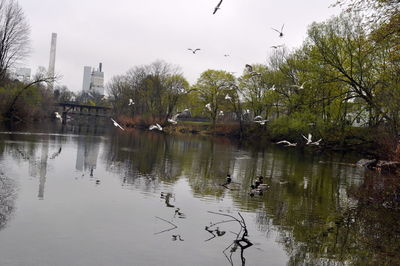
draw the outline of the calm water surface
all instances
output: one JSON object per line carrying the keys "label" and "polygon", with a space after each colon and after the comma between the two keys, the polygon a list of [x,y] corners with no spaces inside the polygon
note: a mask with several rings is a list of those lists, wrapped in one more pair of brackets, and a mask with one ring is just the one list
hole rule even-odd
{"label": "calm water surface", "polygon": [[[0,132],[0,265],[214,265],[260,265],[339,264],[364,263],[377,254],[360,233],[366,231],[359,216],[358,200],[351,196],[351,191],[361,187],[365,179],[363,171],[348,164],[356,161],[358,157],[322,154],[271,145],[265,148],[244,147],[225,139],[168,136],[160,133],[135,131],[128,133],[119,131],[78,133],[66,132],[43,133],[33,132]],[[233,243],[241,229],[240,224],[229,217],[210,212],[220,213],[240,219],[239,213],[243,216],[248,232],[248,240],[254,245],[242,250]],[[272,187],[261,196],[249,197],[250,185],[259,174]],[[235,183],[226,188],[221,186],[229,172]],[[208,225],[213,234],[204,229]]]}

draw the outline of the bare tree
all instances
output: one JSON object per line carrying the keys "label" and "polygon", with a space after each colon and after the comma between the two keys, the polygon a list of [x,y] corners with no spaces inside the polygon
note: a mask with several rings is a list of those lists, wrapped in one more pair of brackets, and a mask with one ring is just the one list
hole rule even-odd
{"label": "bare tree", "polygon": [[16,63],[25,57],[29,51],[29,44],[30,40],[29,37],[30,29],[22,9],[15,0],[0,0],[0,81],[3,81],[7,75],[8,70]]}

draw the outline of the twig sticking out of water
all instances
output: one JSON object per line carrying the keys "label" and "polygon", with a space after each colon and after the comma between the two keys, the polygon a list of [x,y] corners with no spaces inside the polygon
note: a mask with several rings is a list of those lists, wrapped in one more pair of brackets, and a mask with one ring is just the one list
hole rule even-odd
{"label": "twig sticking out of water", "polygon": [[[210,213],[232,218],[229,220],[222,221],[215,223],[213,223],[209,226],[205,226],[205,230],[209,232],[214,236],[206,240],[207,241],[212,239],[216,237],[215,232],[219,236],[218,232],[224,232],[224,233],[220,235],[226,234],[225,231],[219,231],[218,226],[216,230],[211,230],[211,226],[212,227],[216,225],[231,222],[236,222],[240,224],[240,229],[238,233],[233,232],[236,236],[232,243],[223,250],[223,253],[231,265],[233,265],[233,261],[232,256],[239,246],[241,250],[240,256],[241,256],[242,265],[245,265],[246,260],[244,256],[244,250],[249,247],[253,245],[251,241],[247,239],[248,235],[248,231],[246,223],[242,215],[238,212],[240,219],[228,214],[220,213],[216,212],[208,211]],[[230,254],[229,256],[225,253],[229,249]]]}
{"label": "twig sticking out of water", "polygon": [[169,221],[157,216],[155,216],[156,218],[161,220],[171,225],[172,225],[172,227],[161,231],[156,233],[155,234],[155,235],[163,233],[169,231],[173,230],[179,227],[176,226],[176,225]]}

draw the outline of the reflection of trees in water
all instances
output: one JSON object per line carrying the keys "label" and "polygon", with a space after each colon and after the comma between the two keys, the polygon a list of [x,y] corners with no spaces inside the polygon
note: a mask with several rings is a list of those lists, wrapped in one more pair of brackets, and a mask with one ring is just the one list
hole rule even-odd
{"label": "reflection of trees in water", "polygon": [[[357,265],[398,265],[400,261],[399,250],[400,246],[400,212],[396,209],[390,208],[396,204],[400,204],[397,192],[400,192],[398,177],[389,182],[381,177],[366,177],[362,186],[353,186],[351,195],[344,193],[342,175],[330,173],[331,178],[324,181],[311,179],[313,190],[307,192],[307,198],[298,193],[285,196],[286,204],[277,204],[270,209],[274,226],[278,229],[279,235],[278,241],[284,246],[290,256],[289,265],[309,264],[314,265],[340,265],[350,262]],[[321,170],[326,174],[334,168]],[[283,205],[286,214],[281,216]],[[293,195],[298,195],[296,205]],[[344,174],[342,169],[336,172]],[[397,184],[392,184],[395,179]]]}
{"label": "reflection of trees in water", "polygon": [[[382,261],[398,264],[397,253],[400,243],[399,218],[396,200],[400,200],[400,191],[393,189],[391,196],[383,197],[388,181],[370,184],[370,179],[363,180],[361,174],[357,168],[340,164],[340,158],[321,158],[310,153],[273,147],[263,151],[239,151],[232,144],[217,143],[207,140],[192,138],[179,138],[158,134],[144,134],[135,136],[114,136],[109,146],[109,150],[106,154],[110,164],[118,165],[121,176],[126,176],[128,183],[136,184],[138,178],[143,179],[147,176],[155,178],[149,181],[153,188],[158,181],[173,183],[181,176],[186,176],[195,195],[221,197],[226,193],[230,194],[236,206],[246,210],[255,211],[259,230],[266,232],[277,231],[278,235],[277,241],[285,248],[290,257],[289,264],[338,264],[352,262],[360,264],[370,264],[365,258],[376,262]],[[264,181],[272,186],[263,196],[252,199],[247,196],[251,185],[257,175],[264,175]],[[227,172],[231,174],[233,179],[241,184],[238,191],[225,190],[220,184],[224,183]],[[368,203],[372,194],[375,204]],[[349,194],[350,188],[358,193]]]}
{"label": "reflection of trees in water", "polygon": [[[225,153],[230,152],[221,152],[220,147],[216,149],[213,148],[214,143],[209,140],[201,140],[193,138],[179,138],[158,133],[147,133],[145,132],[128,136],[114,135],[108,147],[109,151],[105,153],[109,170],[118,172],[123,177],[123,181],[128,184],[141,186],[142,188],[146,187],[146,183],[150,187],[160,181],[167,183],[175,183],[181,175],[187,175],[189,179],[190,184],[196,192],[205,193],[209,192],[215,194],[216,187],[219,192],[223,191],[220,186],[229,170],[229,159],[227,162]],[[222,182],[214,177],[220,176]],[[221,175],[216,175],[217,171]]]}
{"label": "reflection of trees in water", "polygon": [[0,174],[0,230],[4,227],[9,219],[15,208],[16,190],[14,181],[8,178],[3,174]]}

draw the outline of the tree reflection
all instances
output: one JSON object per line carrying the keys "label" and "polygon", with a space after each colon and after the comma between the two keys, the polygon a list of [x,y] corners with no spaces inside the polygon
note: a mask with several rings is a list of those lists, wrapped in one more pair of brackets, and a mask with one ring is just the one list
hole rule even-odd
{"label": "tree reflection", "polygon": [[16,190],[15,186],[15,182],[7,177],[3,174],[0,174],[0,230],[3,229],[13,212],[15,208]]}
{"label": "tree reflection", "polygon": [[[400,233],[399,229],[400,189],[396,178],[362,176],[361,172],[356,168],[338,163],[343,159],[328,155],[318,155],[300,150],[290,151],[277,147],[243,150],[229,142],[218,142],[202,138],[168,136],[163,134],[132,131],[131,135],[114,134],[109,141],[105,143],[103,157],[108,171],[118,173],[124,186],[136,186],[144,191],[157,190],[161,184],[172,185],[182,177],[187,181],[194,196],[220,198],[229,195],[235,206],[242,210],[251,211],[257,214],[256,219],[259,230],[265,232],[275,231],[278,235],[277,241],[284,247],[290,257],[289,264],[359,264],[399,264]],[[255,177],[263,175],[271,187],[262,197],[250,198],[248,193]],[[225,250],[228,260],[237,249],[246,250],[246,241],[232,241],[230,247]],[[206,230],[210,233],[210,240],[228,234],[227,230],[208,226]],[[227,173],[236,181],[238,190],[225,189],[221,184],[225,184]],[[165,207],[176,208],[171,202],[172,194],[164,193]],[[246,239],[243,231],[235,240]],[[177,208],[175,216],[179,217],[181,211]],[[22,151],[30,151],[27,147]],[[24,157],[16,152],[19,157]]]}

